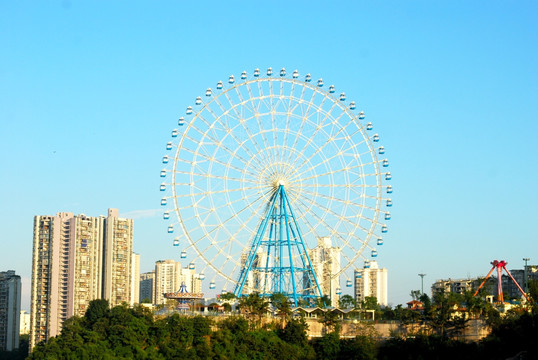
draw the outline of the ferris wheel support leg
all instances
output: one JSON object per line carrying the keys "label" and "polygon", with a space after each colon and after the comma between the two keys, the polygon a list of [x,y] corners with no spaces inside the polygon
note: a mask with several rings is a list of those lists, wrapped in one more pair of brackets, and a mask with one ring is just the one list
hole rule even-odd
{"label": "ferris wheel support leg", "polygon": [[[318,281],[305,245],[305,243],[300,232],[296,219],[291,206],[289,206],[290,214],[298,234],[297,234],[300,241],[298,246],[302,247],[302,252],[300,248],[298,253],[302,253],[307,260],[308,264],[304,264],[307,269],[311,273],[315,283],[315,287],[316,287],[318,291],[319,297],[322,297],[323,295]],[[287,201],[287,196],[285,192],[283,194]],[[309,282],[311,282],[310,276],[307,276]],[[304,258],[303,261],[304,263]]]}
{"label": "ferris wheel support leg", "polygon": [[[290,260],[290,275],[292,282],[293,294],[293,298],[295,306],[299,305],[298,304],[297,299],[297,289],[295,279],[295,270],[292,259],[292,247],[290,237],[290,230],[287,213],[285,205],[283,210],[285,222],[288,252]],[[285,204],[287,199],[282,186],[281,185],[280,190],[282,192],[281,196],[283,199],[283,201]]]}
{"label": "ferris wheel support leg", "polygon": [[235,289],[234,294],[236,297],[240,297],[242,293],[244,285],[248,276],[258,248],[259,248],[269,220],[272,216],[269,215],[274,211],[274,205],[276,201],[277,197],[275,192],[272,198],[265,217],[259,227],[256,235],[253,241],[251,249],[248,256],[247,261],[241,272],[240,278],[238,284]]}
{"label": "ferris wheel support leg", "polygon": [[[271,242],[269,242],[268,245],[265,269],[269,269],[269,262],[271,254],[271,248],[274,247],[275,257],[276,255],[276,246],[271,245]],[[270,229],[269,239],[272,239],[274,235],[275,236],[276,232],[275,223],[276,223],[275,218],[276,214],[273,214],[273,221],[271,222]],[[265,270],[263,294],[264,293],[266,293],[270,290],[268,290],[269,278],[269,272]]]}
{"label": "ferris wheel support leg", "polygon": [[[279,254],[278,259],[279,257],[278,278],[278,292],[283,294],[283,270],[282,272],[283,266],[283,226],[285,226],[285,223],[283,223],[283,210],[284,200],[282,197],[282,193],[280,187],[278,191],[280,200],[279,205],[279,215],[278,213],[279,221],[279,236],[280,234],[279,242]],[[291,258],[290,261],[291,263]]]}

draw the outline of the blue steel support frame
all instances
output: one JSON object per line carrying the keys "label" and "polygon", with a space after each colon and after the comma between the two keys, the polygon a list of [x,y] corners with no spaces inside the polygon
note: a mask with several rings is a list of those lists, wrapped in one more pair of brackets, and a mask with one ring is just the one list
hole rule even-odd
{"label": "blue steel support frame", "polygon": [[[312,300],[323,295],[320,287],[296,219],[283,185],[280,185],[270,199],[264,215],[251,244],[246,261],[240,272],[238,281],[234,292],[237,297],[242,296],[250,271],[256,271],[264,276],[263,291],[259,291],[261,296],[269,296],[273,293],[279,292],[289,297],[297,307],[300,299]],[[266,257],[264,266],[260,264],[260,258],[255,265],[255,260],[259,253],[260,248],[265,249],[262,253]],[[296,277],[299,277],[303,286],[298,285]],[[269,224],[269,235],[265,235]]]}

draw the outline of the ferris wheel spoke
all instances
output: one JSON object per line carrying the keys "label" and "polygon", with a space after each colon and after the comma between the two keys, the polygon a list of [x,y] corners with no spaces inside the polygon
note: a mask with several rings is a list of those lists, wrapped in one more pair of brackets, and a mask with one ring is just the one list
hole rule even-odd
{"label": "ferris wheel spoke", "polygon": [[[236,215],[231,216],[220,224],[214,227],[210,230],[205,232],[204,236],[203,236],[198,239],[193,241],[194,246],[195,245],[199,244],[214,232],[221,229],[225,229],[224,225],[233,219],[238,215],[247,210],[253,207],[254,204],[258,203],[257,209],[249,215],[249,220],[259,213],[260,209],[265,205],[261,202],[255,200],[241,210],[238,211]],[[219,241],[216,241],[214,237],[211,242],[211,245],[216,247],[219,253],[224,252],[226,249],[231,247],[236,234],[230,234],[225,238],[228,240],[221,240],[225,243],[221,246],[219,246]],[[203,230],[202,226],[193,230],[197,230],[199,229]]]}
{"label": "ferris wheel spoke", "polygon": [[[242,113],[237,109],[238,105],[235,105],[234,101],[231,98],[227,90],[224,94],[229,104],[230,104],[236,115],[238,123],[239,123],[244,127],[242,128],[248,129],[244,124],[244,117]],[[249,107],[253,114],[257,114],[257,110],[253,107],[251,106],[252,104],[243,100],[242,97],[237,87],[236,88],[236,92],[238,95],[240,100],[242,100],[239,104],[248,104]],[[255,137],[250,134],[249,134],[257,150],[257,152],[261,151],[261,149],[255,140]],[[267,142],[264,142],[264,145],[267,146]]]}
{"label": "ferris wheel spoke", "polygon": [[[330,157],[325,157],[322,152],[323,161],[319,162],[316,162],[316,164],[302,172],[297,175],[298,176],[304,175],[307,172],[311,172],[316,168],[320,166],[326,166],[327,163],[336,159],[340,159],[342,162],[342,155],[341,153],[337,153],[333,155]],[[312,156],[296,168],[300,169],[306,163],[311,161],[313,156]],[[348,161],[351,162],[355,161],[354,157]],[[347,167],[348,163],[345,163],[346,167]]]}
{"label": "ferris wheel spoke", "polygon": [[[206,137],[213,141],[216,147],[215,151],[216,150],[220,148],[224,150],[229,154],[233,156],[244,164],[248,163],[248,160],[247,160],[233,152],[229,147],[224,145],[223,143],[224,139],[220,139],[220,140],[216,138],[211,136]],[[207,135],[209,133],[209,129],[207,132],[203,135]],[[237,140],[232,136],[230,137],[235,140]],[[241,143],[236,141],[237,145]],[[227,134],[231,132],[226,131]],[[199,145],[202,146],[202,144]],[[248,154],[251,155],[253,154]]]}
{"label": "ferris wheel spoke", "polygon": [[[372,163],[368,163],[366,164],[360,164],[353,166],[336,170],[327,172],[320,174],[311,176],[303,179],[303,181],[306,181],[315,179],[327,176],[332,175],[343,172],[345,172],[349,171],[353,169],[358,169],[368,165],[374,164]],[[377,188],[377,185],[372,186]]]}
{"label": "ferris wheel spoke", "polygon": [[227,192],[236,192],[246,190],[256,190],[261,188],[261,186],[255,186],[253,187],[246,187],[242,189],[226,189],[222,190],[210,191],[195,193],[191,193],[183,195],[176,195],[172,197],[174,198],[197,197],[201,196],[205,196],[219,194],[223,194]]}
{"label": "ferris wheel spoke", "polygon": [[[259,81],[257,81],[259,96],[258,106],[259,107],[255,108],[255,112],[254,114],[257,124],[257,125],[260,130],[265,128],[261,122],[259,114],[261,109],[259,108],[264,104],[266,108],[270,109],[270,106],[267,106],[266,99],[268,98],[264,96],[264,95],[262,83]],[[269,143],[268,139],[265,135],[265,132],[261,131],[262,139],[264,146],[265,149],[269,148]]]}
{"label": "ferris wheel spoke", "polygon": [[[328,111],[326,112],[324,117],[318,124],[315,128],[315,130],[311,137],[308,140],[306,145],[304,146],[299,155],[292,164],[293,167],[297,168],[297,161],[303,157],[306,150],[311,148],[311,144],[313,143],[316,138],[317,134],[326,126],[325,122],[330,116],[330,115],[336,106],[336,103],[333,103]],[[325,102],[326,98],[322,99],[322,104]],[[322,109],[322,105],[319,106],[317,110]]]}
{"label": "ferris wheel spoke", "polygon": [[[313,203],[317,208],[330,214],[337,218],[340,221],[347,222],[349,225],[353,225],[368,233],[368,229],[363,227],[359,224],[355,224],[348,216],[344,216],[335,212],[330,208],[319,203],[320,202],[313,201]],[[375,211],[373,208],[356,203],[351,203],[351,205],[355,205],[356,207],[363,208],[370,210]],[[338,202],[342,202],[341,199],[336,199],[327,197],[319,194],[315,194],[315,195],[323,198],[327,198],[329,200]],[[362,214],[357,214],[357,218],[362,219],[368,219],[362,216]],[[344,202],[344,204],[349,205],[349,203]]]}
{"label": "ferris wheel spoke", "polygon": [[[291,148],[296,149],[298,144],[298,141],[300,137],[300,134],[303,134],[303,129],[307,118],[304,115],[304,111],[301,117],[299,113],[298,117],[302,118],[301,119],[301,124],[298,131],[297,132],[292,145]],[[307,87],[303,85],[301,92],[300,98],[296,101],[296,106],[292,109],[292,113],[294,113],[296,108],[297,109],[301,109],[301,106],[304,102],[304,98],[306,91]],[[306,113],[308,113],[311,102],[308,102],[308,107],[306,111]],[[292,154],[289,154],[287,160],[289,163],[291,158]],[[318,93],[314,92],[313,97]]]}
{"label": "ferris wheel spoke", "polygon": [[[344,248],[349,248],[354,250],[355,248],[350,241],[345,239],[340,233],[331,231],[331,235],[336,235],[335,237],[331,236],[331,239],[337,241],[336,247]],[[360,238],[353,232],[349,232],[348,235],[349,236],[357,241],[362,246],[359,248],[363,249],[367,244],[367,242]],[[325,220],[317,215],[317,213],[313,212],[313,217],[317,218],[318,221],[328,227],[329,225]],[[357,252],[351,259],[349,264],[353,263],[355,259],[359,257],[360,253],[361,252]],[[338,274],[342,273],[345,269],[344,267]],[[344,254],[345,256],[345,251]]]}
{"label": "ferris wheel spoke", "polygon": [[[326,222],[324,217],[320,217],[316,212],[311,211],[309,212],[308,212],[311,216],[317,220],[316,227],[320,225],[324,225],[326,230],[331,234],[331,237],[334,236],[338,239],[340,239],[344,244],[346,243],[346,239],[340,234],[336,231],[335,232],[334,227],[330,226]],[[302,206],[306,209],[310,208],[304,204],[303,200],[299,198],[296,203],[303,205]],[[304,217],[303,220],[304,222]]]}
{"label": "ferris wheel spoke", "polygon": [[[300,164],[295,167],[300,168],[304,165],[304,164],[309,162],[316,156],[323,153],[323,151],[327,145],[332,144],[334,145],[334,138],[332,134],[327,141],[317,148],[316,149],[311,155]],[[337,135],[341,132],[343,132],[348,125],[352,123],[353,119],[350,119],[350,120],[346,125],[341,127],[338,131],[336,135]],[[348,149],[352,149],[359,145],[360,144],[352,144],[350,148]],[[343,113],[334,121],[336,121],[345,113]]]}
{"label": "ferris wheel spoke", "polygon": [[[214,179],[218,179],[222,180],[231,181],[241,182],[256,183],[256,181],[248,179],[235,178],[231,177],[221,176],[209,173],[196,173],[185,171],[176,170],[175,173],[178,174],[187,175],[191,175],[195,177]],[[192,185],[189,183],[187,183],[183,185]],[[180,185],[180,183],[176,183],[176,185]]]}
{"label": "ferris wheel spoke", "polygon": [[[220,120],[220,116],[217,116],[210,108],[209,110],[210,112],[216,120],[220,122],[224,129],[227,134],[229,134],[232,139],[236,142],[238,146],[236,150],[236,152],[241,148],[252,158],[255,154],[247,147],[242,147],[243,143],[235,134],[235,133],[231,127],[225,123],[224,123]],[[237,123],[243,125],[243,128],[248,131],[247,128],[244,127],[244,123],[243,118],[239,118],[241,119],[238,119]],[[258,148],[258,146],[253,137],[253,143],[256,148]]]}
{"label": "ferris wheel spoke", "polygon": [[[229,164],[222,161],[213,156],[208,155],[198,151],[188,148],[184,148],[181,150],[185,150],[187,152],[191,153],[193,156],[203,158],[205,161],[217,163],[224,166],[229,166],[240,173],[246,171],[246,168],[240,168],[234,165]],[[183,162],[188,164],[192,164],[194,162],[191,160],[180,160],[180,162]],[[254,177],[256,176],[256,174],[252,173],[249,174]],[[225,149],[228,153],[229,149],[225,148],[222,149]]]}
{"label": "ferris wheel spoke", "polygon": [[[224,227],[226,224],[234,218],[234,216],[231,216],[222,223],[208,231],[205,232],[204,235],[197,239],[192,241],[192,245],[196,248],[196,245],[200,243],[207,238],[212,234],[217,231]],[[252,207],[252,205],[256,202],[254,202],[244,208],[237,213],[238,214],[242,213],[242,212],[247,210]],[[194,229],[194,231],[200,230],[204,230],[203,229],[200,225],[200,227]],[[208,265],[212,266],[212,263]]]}
{"label": "ferris wheel spoke", "polygon": [[[252,133],[248,126],[246,124],[245,118],[248,118],[238,111],[235,111],[240,115],[239,122],[248,135],[253,144],[255,148],[255,152],[258,153],[262,151],[262,147],[257,143],[256,138]],[[236,87],[236,91],[241,104],[242,104],[249,109],[253,116],[259,111],[253,106],[252,101],[256,101],[256,98],[252,98],[248,101],[244,99],[240,91]],[[252,94],[250,87],[250,82],[245,85],[248,89],[248,94]],[[254,157],[256,155],[254,153],[250,152],[251,157]]]}

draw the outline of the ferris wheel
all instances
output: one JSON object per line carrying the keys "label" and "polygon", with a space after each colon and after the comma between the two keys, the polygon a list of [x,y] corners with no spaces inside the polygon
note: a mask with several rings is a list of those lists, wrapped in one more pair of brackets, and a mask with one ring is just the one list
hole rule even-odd
{"label": "ferris wheel", "polygon": [[[297,69],[289,76],[284,68],[275,74],[270,67],[264,75],[257,68],[250,77],[245,71],[236,79],[232,74],[226,83],[219,81],[214,89],[208,88],[179,119],[178,128],[171,131],[172,140],[165,146],[169,152],[162,160],[167,167],[161,171],[164,213],[163,218],[168,221],[168,232],[174,235],[173,245],[180,247],[180,257],[187,260],[191,269],[197,268],[200,279],[209,279],[209,288],[235,292],[238,296],[255,290],[262,293],[283,292],[297,299],[321,296],[327,280],[338,280],[351,287],[357,269],[369,266],[383,240],[390,214],[392,186],[384,183],[391,179],[384,147],[379,145],[379,136],[353,101],[347,102],[345,93],[336,91],[333,85],[325,86],[322,78],[314,82],[310,73],[300,79]],[[320,264],[331,250],[333,258],[330,271],[321,270]],[[319,249],[324,246],[327,251],[320,258]]]}

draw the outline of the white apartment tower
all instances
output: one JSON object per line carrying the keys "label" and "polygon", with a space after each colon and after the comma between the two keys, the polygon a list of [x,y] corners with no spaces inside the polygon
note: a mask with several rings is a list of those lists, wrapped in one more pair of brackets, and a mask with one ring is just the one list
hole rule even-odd
{"label": "white apartment tower", "polygon": [[10,270],[5,272],[0,272],[0,351],[12,351],[19,348],[20,313],[21,293],[21,281],[20,276],[15,275],[15,271]]}
{"label": "white apartment tower", "polygon": [[341,248],[333,247],[330,237],[320,237],[318,239],[316,247],[308,251],[310,259],[323,295],[329,296],[331,300],[332,306],[337,306],[339,299],[338,293],[340,288],[340,279],[332,276],[341,270]]}
{"label": "white apartment tower", "polygon": [[181,283],[181,263],[173,260],[160,260],[155,263],[155,275],[153,283],[153,304],[156,305],[166,303],[165,293],[175,292],[179,290]]}
{"label": "white apartment tower", "polygon": [[131,270],[133,238],[133,219],[123,219],[118,217],[118,209],[108,209],[108,217],[104,218],[105,224],[104,253],[103,298],[107,299],[112,307],[120,304],[124,302],[131,303]]}
{"label": "white apartment tower", "polygon": [[366,297],[376,297],[378,304],[388,306],[388,270],[385,268],[379,268],[376,261],[369,261],[363,269],[355,270],[355,300],[359,303],[365,300]]}
{"label": "white apartment tower", "polygon": [[131,306],[135,304],[140,302],[139,298],[140,288],[140,254],[134,253],[133,251],[132,255],[131,270],[131,297],[130,295],[131,301]]}
{"label": "white apartment tower", "polygon": [[34,227],[32,272],[32,289],[30,339],[30,350],[39,342],[59,334],[64,321],[74,315],[83,316],[91,300],[102,298],[109,300],[110,305],[114,306],[124,302],[130,303],[131,287],[130,279],[133,235],[133,220],[118,218],[118,209],[108,209],[108,216],[92,217],[65,212],[61,212],[54,216],[35,216]]}

